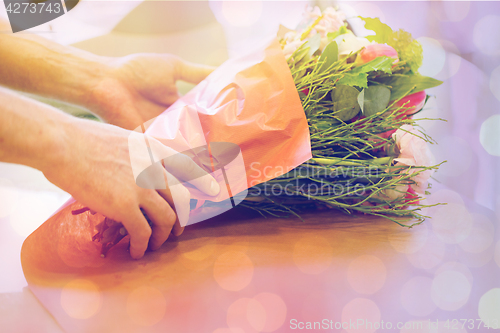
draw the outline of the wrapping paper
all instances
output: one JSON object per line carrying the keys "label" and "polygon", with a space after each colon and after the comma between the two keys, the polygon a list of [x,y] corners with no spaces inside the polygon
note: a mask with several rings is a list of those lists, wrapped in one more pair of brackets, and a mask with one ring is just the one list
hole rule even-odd
{"label": "wrapping paper", "polygon": [[[247,56],[227,61],[202,82],[158,117],[145,124],[146,133],[156,138],[170,147],[191,157],[203,168],[214,176],[221,186],[221,192],[216,198],[206,196],[193,187],[189,187],[193,201],[188,225],[220,214],[230,209],[243,199],[247,188],[281,175],[311,158],[308,124],[287,64],[277,40],[273,39]],[[24,271],[32,266],[45,271],[70,271],[75,268],[94,267],[104,264],[99,252],[100,244],[92,241],[92,237],[97,231],[95,226],[105,218],[101,215],[88,212],[78,215],[71,215],[72,211],[84,206],[71,199],[25,240],[22,251]],[[133,166],[134,174],[137,180],[148,166]],[[165,156],[155,156],[151,163],[160,163]],[[133,134],[128,142],[135,140]]]}

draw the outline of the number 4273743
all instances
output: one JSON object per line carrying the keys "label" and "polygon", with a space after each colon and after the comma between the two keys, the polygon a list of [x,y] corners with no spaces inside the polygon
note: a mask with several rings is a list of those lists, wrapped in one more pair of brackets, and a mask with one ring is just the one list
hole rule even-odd
{"label": "number 4273743", "polygon": [[46,4],[45,2],[37,3],[32,3],[28,2],[24,3],[19,3],[9,3],[7,7],[6,6],[6,11],[10,14],[27,14],[29,13],[33,14],[38,13],[40,14],[44,12],[47,13],[60,13],[62,10],[61,3],[50,3]]}

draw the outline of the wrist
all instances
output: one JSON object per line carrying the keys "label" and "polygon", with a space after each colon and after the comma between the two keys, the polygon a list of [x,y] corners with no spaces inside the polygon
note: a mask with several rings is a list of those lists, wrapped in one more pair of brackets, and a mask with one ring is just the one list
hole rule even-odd
{"label": "wrist", "polygon": [[67,90],[59,91],[60,99],[65,100],[68,102],[82,106],[92,111],[95,111],[94,96],[96,90],[102,83],[104,81],[111,76],[112,68],[112,59],[82,52],[79,59],[75,61],[70,61],[65,65],[67,66],[68,80]]}

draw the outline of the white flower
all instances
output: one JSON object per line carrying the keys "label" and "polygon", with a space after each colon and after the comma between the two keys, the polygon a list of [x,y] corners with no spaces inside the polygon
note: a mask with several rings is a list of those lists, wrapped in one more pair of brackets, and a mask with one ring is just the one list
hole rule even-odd
{"label": "white flower", "polygon": [[334,39],[338,45],[339,56],[348,55],[352,52],[355,52],[372,43],[367,39],[362,37],[358,37],[354,35],[350,30],[345,34],[341,35]]}
{"label": "white flower", "polygon": [[[321,37],[320,51],[321,49],[322,51],[328,42],[327,33],[334,32],[344,25],[345,15],[342,11],[338,11],[331,7],[326,8],[322,14],[320,8],[316,6],[314,7],[308,7],[304,13],[303,18],[296,31],[291,31],[286,33],[283,39],[284,43],[283,51],[287,60],[293,52],[310,38],[319,33]],[[302,34],[310,29],[311,29],[308,35],[301,41]],[[320,18],[319,22],[315,22]]]}
{"label": "white flower", "polygon": [[[421,133],[416,130],[410,125],[404,125],[392,135],[400,151],[400,156],[394,160],[398,162],[396,165],[416,166],[424,167],[431,166],[434,162],[434,158],[426,142],[416,135],[421,135]],[[433,170],[426,170],[412,177],[416,184],[412,184],[411,186],[414,191],[421,194],[424,193],[427,186],[428,179],[432,174]],[[410,169],[410,175],[422,169]]]}

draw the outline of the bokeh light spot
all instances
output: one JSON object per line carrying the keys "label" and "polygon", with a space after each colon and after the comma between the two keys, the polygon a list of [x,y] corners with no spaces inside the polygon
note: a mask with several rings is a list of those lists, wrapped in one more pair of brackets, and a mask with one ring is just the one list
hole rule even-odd
{"label": "bokeh light spot", "polygon": [[479,214],[473,213],[472,216],[474,222],[471,230],[469,236],[459,243],[459,246],[465,251],[471,253],[480,253],[486,250],[493,244],[494,238],[494,231],[495,229],[493,223],[486,216]]}
{"label": "bokeh light spot", "polygon": [[457,271],[451,270],[445,270],[436,275],[432,282],[431,296],[434,303],[441,309],[449,311],[454,311],[459,309],[467,303],[470,293],[472,287],[465,275]]}
{"label": "bokeh light spot", "polygon": [[326,270],[330,265],[333,259],[333,249],[329,242],[323,237],[316,235],[312,235],[301,238],[295,245],[293,252],[293,259],[298,268],[303,272],[309,274],[318,274]]}
{"label": "bokeh light spot", "polygon": [[385,265],[378,257],[371,255],[362,255],[353,260],[350,264],[347,271],[347,279],[352,288],[359,293],[364,294],[372,294],[381,289],[385,282],[387,273]]}
{"label": "bokeh light spot", "polygon": [[410,314],[414,316],[426,316],[433,312],[436,307],[432,300],[431,295],[432,279],[421,276],[416,276],[405,283],[402,288],[400,297],[403,308]]}
{"label": "bokeh light spot", "polygon": [[499,329],[500,327],[500,288],[493,288],[485,293],[479,300],[478,311],[479,316],[481,320],[485,323],[489,323],[490,326],[493,326],[496,322],[496,328]]}
{"label": "bokeh light spot", "polygon": [[398,252],[407,254],[416,252],[423,247],[427,239],[428,235],[428,228],[426,224],[421,224],[413,228],[398,228],[388,233],[388,238],[389,242],[394,249]]}
{"label": "bokeh light spot", "polygon": [[253,299],[259,302],[265,310],[266,316],[265,315],[266,320],[264,326],[259,330],[262,332],[273,332],[279,329],[285,323],[287,311],[287,307],[285,303],[280,296],[276,295],[276,294],[264,292],[257,295]]}
{"label": "bokeh light spot", "polygon": [[[346,328],[346,332],[350,332],[371,333],[377,331],[376,324],[380,323],[381,317],[381,313],[379,307],[372,300],[364,298],[355,298],[345,305],[342,311],[342,322],[354,322],[361,325],[352,326],[355,328],[350,327]],[[359,319],[363,319],[364,323],[358,322]],[[376,325],[367,324],[369,322]]]}
{"label": "bokeh light spot", "polygon": [[262,10],[263,6],[261,1],[223,1],[222,6],[222,13],[226,21],[231,25],[237,27],[246,27],[251,26],[257,22],[261,18]]}
{"label": "bokeh light spot", "polygon": [[128,314],[132,321],[142,326],[151,326],[159,322],[165,316],[167,304],[165,297],[160,290],[149,286],[141,286],[130,293],[127,299],[126,308]]}
{"label": "bokeh light spot", "polygon": [[478,20],[474,27],[473,34],[473,41],[477,48],[482,52],[487,55],[500,55],[500,16],[496,15],[488,15]]}
{"label": "bokeh light spot", "polygon": [[454,136],[447,136],[440,139],[439,145],[433,145],[432,150],[437,162],[440,162],[446,160],[447,162],[440,166],[437,176],[456,177],[461,175],[469,169],[471,162],[475,159],[475,154],[468,143],[462,138]]}
{"label": "bokeh light spot", "polygon": [[443,259],[446,251],[446,247],[444,243],[433,234],[429,236],[425,244],[421,249],[414,253],[408,254],[407,255],[408,260],[414,267],[422,269],[430,269],[438,265]]}
{"label": "bokeh light spot", "polygon": [[496,98],[500,101],[500,66],[493,70],[490,76],[490,81],[489,86],[491,91]]}
{"label": "bokeh light spot", "polygon": [[439,20],[444,21],[458,22],[462,20],[466,17],[469,12],[470,6],[470,1],[432,1],[430,4],[433,12]]}
{"label": "bokeh light spot", "polygon": [[435,76],[442,71],[445,65],[446,57],[446,53],[443,47],[439,41],[435,39],[427,37],[421,37],[416,40],[422,45],[423,53],[423,61],[422,65],[419,69],[419,73],[423,75],[434,77]]}
{"label": "bokeh light spot", "polygon": [[86,319],[95,315],[101,307],[101,293],[95,284],[89,280],[81,279],[77,279],[71,281],[64,286],[61,293],[61,305],[65,312],[71,317],[77,319]]}
{"label": "bokeh light spot", "polygon": [[496,156],[500,156],[500,115],[492,115],[482,123],[480,130],[480,140],[481,144],[486,151],[491,155]]}
{"label": "bokeh light spot", "polygon": [[431,221],[435,234],[444,242],[450,244],[455,244],[461,242],[469,236],[473,223],[472,217],[465,206],[454,203],[450,203],[440,207],[435,213]]}
{"label": "bokeh light spot", "polygon": [[457,74],[460,68],[462,61],[461,54],[459,48],[455,44],[450,41],[446,40],[438,40],[443,47],[445,51],[445,61],[444,68],[434,77],[442,81],[447,80]]}
{"label": "bokeh light spot", "polygon": [[473,283],[473,276],[470,270],[466,265],[461,262],[453,261],[449,261],[439,266],[435,271],[435,275],[437,275],[441,273],[442,272],[449,270],[458,272],[464,275],[471,286]]}
{"label": "bokeh light spot", "polygon": [[250,284],[253,276],[254,267],[252,262],[248,256],[245,253],[237,251],[228,251],[218,257],[214,265],[214,277],[221,288],[231,291],[237,291],[241,290]]}
{"label": "bokeh light spot", "polygon": [[[246,333],[255,333],[260,332],[251,325],[259,324],[256,322],[249,322],[249,319],[253,321],[255,320],[259,320],[259,316],[265,316],[265,311],[260,304],[260,308],[258,302],[259,301],[250,298],[240,298],[234,302],[228,307],[227,314],[227,324],[230,330],[240,330]],[[249,312],[257,310],[259,313],[256,315],[250,315],[249,317]]]}

